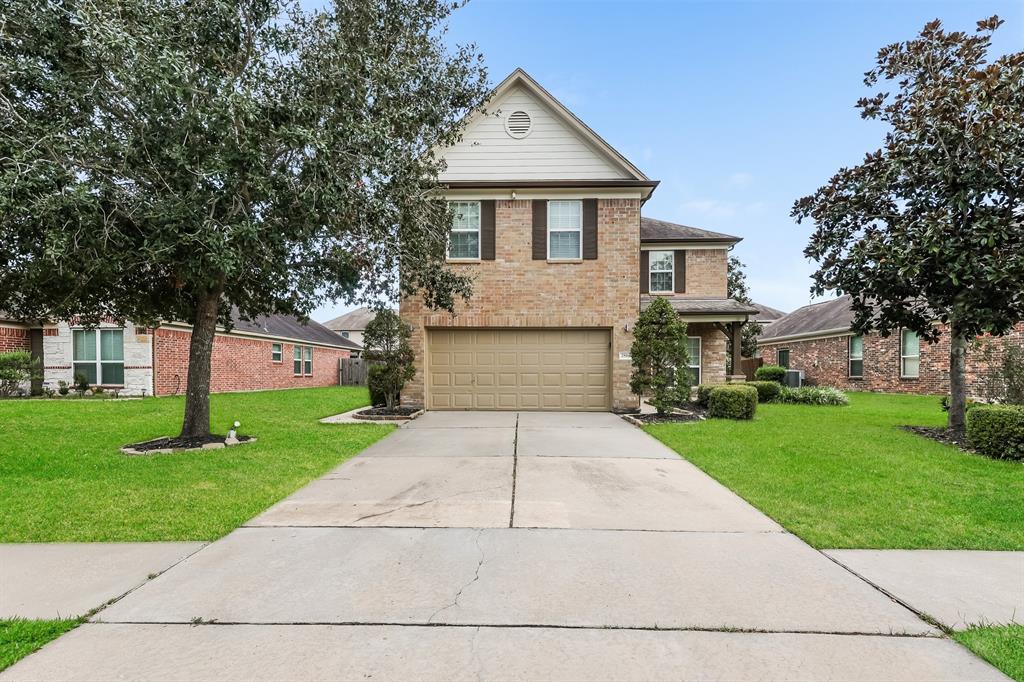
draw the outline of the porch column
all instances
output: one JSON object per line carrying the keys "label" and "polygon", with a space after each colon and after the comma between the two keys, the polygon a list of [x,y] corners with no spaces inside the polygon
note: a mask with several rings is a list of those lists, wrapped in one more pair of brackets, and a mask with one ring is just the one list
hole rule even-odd
{"label": "porch column", "polygon": [[726,379],[731,383],[745,381],[745,376],[742,370],[742,322],[734,321],[729,324],[729,335],[732,347],[732,372]]}

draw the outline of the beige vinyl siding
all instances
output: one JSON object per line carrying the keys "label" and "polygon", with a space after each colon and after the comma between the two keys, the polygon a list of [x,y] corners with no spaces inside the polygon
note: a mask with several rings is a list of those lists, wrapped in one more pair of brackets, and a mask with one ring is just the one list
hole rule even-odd
{"label": "beige vinyl siding", "polygon": [[[565,180],[626,179],[630,177],[607,157],[582,138],[550,109],[521,87],[515,87],[498,101],[488,105],[489,114],[477,117],[468,127],[462,141],[442,153],[449,166],[440,178],[445,181],[470,180],[539,180],[552,179]],[[526,111],[532,118],[531,133],[522,139],[512,138],[505,130],[505,116],[516,110]]]}

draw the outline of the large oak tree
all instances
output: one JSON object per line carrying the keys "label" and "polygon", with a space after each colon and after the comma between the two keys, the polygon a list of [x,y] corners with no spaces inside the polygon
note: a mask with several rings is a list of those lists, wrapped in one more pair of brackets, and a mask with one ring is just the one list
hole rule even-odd
{"label": "large oak tree", "polygon": [[324,300],[363,301],[417,291],[434,307],[451,308],[455,297],[468,295],[470,282],[443,269],[448,211],[435,192],[442,163],[430,151],[456,141],[464,114],[481,104],[487,90],[482,60],[472,46],[446,47],[444,33],[453,4],[440,0],[335,0],[326,11],[306,12],[293,0],[9,0],[0,14],[0,306],[27,320],[78,316],[89,324],[106,317],[152,324],[172,319],[193,325],[182,436],[209,434],[210,365],[215,328],[230,325],[233,308],[245,319],[276,313],[305,317]]}
{"label": "large oak tree", "polygon": [[893,89],[858,101],[861,116],[889,125],[882,148],[868,154],[860,165],[842,169],[823,187],[796,202],[792,214],[797,220],[812,219],[816,228],[804,253],[818,263],[811,290],[818,295],[830,290],[851,294],[857,331],[876,330],[886,335],[907,327],[933,342],[941,332],[935,322],[947,323],[950,336],[949,372],[951,391],[950,428],[963,428],[966,402],[965,355],[969,339],[983,332],[1002,334],[1024,317],[1024,53],[1018,52],[989,61],[990,37],[1002,22],[996,17],[979,22],[975,34],[945,31],[938,20],[928,23],[917,38],[880,49],[875,67],[866,74],[865,84],[872,88],[885,81]]}

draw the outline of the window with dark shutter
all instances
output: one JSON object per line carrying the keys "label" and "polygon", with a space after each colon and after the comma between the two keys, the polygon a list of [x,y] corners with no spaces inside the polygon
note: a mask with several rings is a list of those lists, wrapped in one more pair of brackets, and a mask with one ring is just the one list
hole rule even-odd
{"label": "window with dark shutter", "polygon": [[675,255],[674,266],[675,270],[674,283],[674,291],[677,293],[685,293],[686,289],[686,250],[676,250]]}
{"label": "window with dark shutter", "polygon": [[587,199],[583,201],[582,223],[583,233],[582,258],[586,260],[593,260],[598,258],[598,222],[597,199]]}
{"label": "window with dark shutter", "polygon": [[547,260],[547,213],[548,209],[546,200],[532,200],[532,207],[533,218],[532,225],[532,256],[533,260]]}
{"label": "window with dark shutter", "polygon": [[496,230],[495,200],[483,200],[481,203],[480,229],[481,251],[480,256],[482,260],[495,260]]}
{"label": "window with dark shutter", "polygon": [[649,293],[649,275],[650,253],[649,251],[641,251],[640,256],[640,292],[643,294]]}

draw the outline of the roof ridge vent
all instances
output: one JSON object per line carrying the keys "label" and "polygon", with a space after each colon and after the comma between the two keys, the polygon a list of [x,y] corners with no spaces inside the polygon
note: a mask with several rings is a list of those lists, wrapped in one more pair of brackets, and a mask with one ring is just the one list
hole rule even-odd
{"label": "roof ridge vent", "polygon": [[508,114],[505,119],[505,130],[512,138],[521,139],[529,135],[532,130],[532,118],[528,112],[521,110],[515,110]]}

